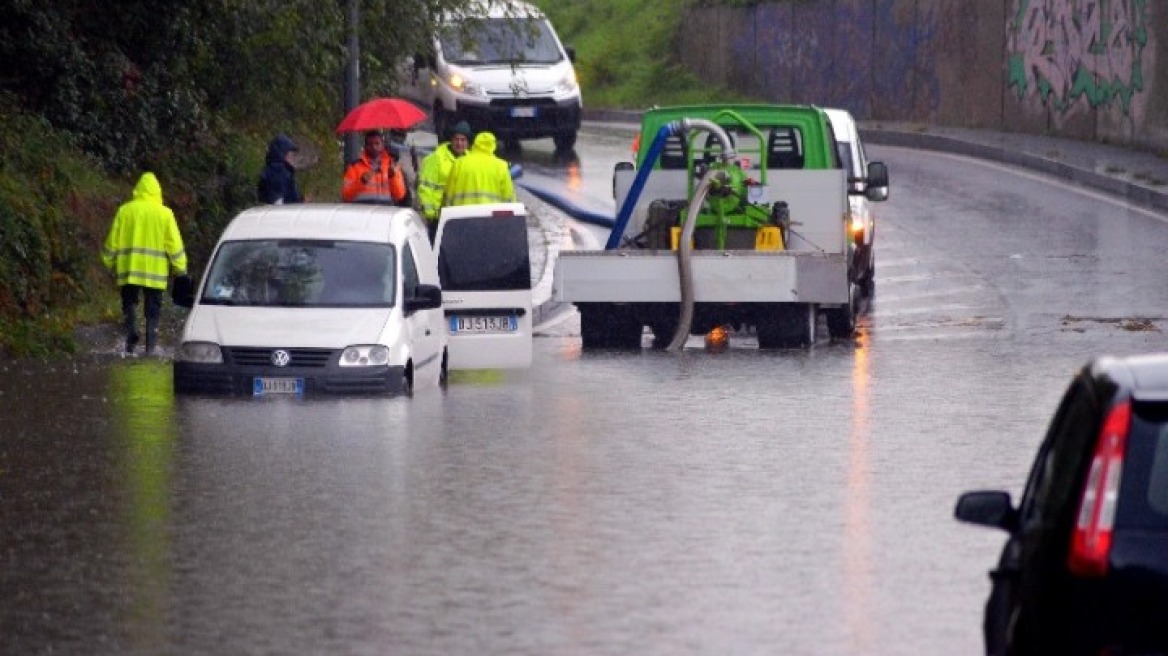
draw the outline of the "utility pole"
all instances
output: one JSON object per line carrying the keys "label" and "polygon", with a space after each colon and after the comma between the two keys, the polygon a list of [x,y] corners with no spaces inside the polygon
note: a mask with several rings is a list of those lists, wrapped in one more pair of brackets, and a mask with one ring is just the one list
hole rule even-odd
{"label": "utility pole", "polygon": [[[359,58],[360,54],[359,39],[359,0],[347,0],[348,44],[347,42],[348,58],[344,88],[345,108],[345,116],[360,103],[360,75]],[[360,134],[351,132],[344,135],[344,165],[359,158],[360,148]]]}

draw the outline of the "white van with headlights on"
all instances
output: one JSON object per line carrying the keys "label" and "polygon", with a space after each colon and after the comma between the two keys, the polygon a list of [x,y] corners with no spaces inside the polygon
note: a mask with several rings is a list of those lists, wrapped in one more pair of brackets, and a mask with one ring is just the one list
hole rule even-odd
{"label": "white van with headlights on", "polygon": [[521,202],[447,207],[441,211],[435,242],[439,260],[439,274],[443,290],[443,302],[449,336],[449,368],[454,369],[512,369],[529,367],[532,360],[532,279],[527,209]]}
{"label": "white van with headlights on", "polygon": [[173,373],[175,391],[254,395],[327,393],[412,394],[415,389],[445,384],[447,369],[447,344],[436,258],[421,218],[412,209],[362,204],[295,204],[256,207],[242,212],[227,226],[214,250],[203,279],[190,297],[174,301],[191,308],[176,354]]}
{"label": "white van with headlights on", "polygon": [[489,130],[505,145],[524,140],[552,137],[557,150],[568,151],[574,146],[581,121],[582,99],[573,64],[575,58],[574,49],[563,45],[547,17],[531,4],[511,0],[470,2],[468,10],[447,16],[429,52],[414,55],[403,67],[402,94],[430,109],[438,139],[447,139],[450,128],[463,119],[476,131]]}

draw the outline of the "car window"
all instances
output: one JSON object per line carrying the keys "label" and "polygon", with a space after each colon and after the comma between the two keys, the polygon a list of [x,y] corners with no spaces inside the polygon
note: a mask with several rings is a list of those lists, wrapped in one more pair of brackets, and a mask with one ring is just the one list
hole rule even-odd
{"label": "car window", "polygon": [[245,240],[224,242],[212,261],[200,303],[206,304],[293,307],[382,307],[394,304],[393,265],[395,252],[389,244],[346,241],[284,239],[280,240]]}
{"label": "car window", "polygon": [[1078,481],[1082,479],[1082,469],[1091,457],[1100,423],[1097,397],[1084,377],[1079,377],[1071,384],[1062,401],[1036,457],[1020,506],[1022,524],[1032,529],[1051,528],[1070,522],[1078,503]]}
{"label": "car window", "polygon": [[1168,529],[1168,403],[1135,403],[1133,407],[1132,425],[1129,434],[1122,475],[1119,505],[1117,509],[1116,526]]}
{"label": "car window", "polygon": [[440,279],[443,289],[453,291],[515,290],[530,289],[532,282],[526,217],[521,215],[462,218],[445,222],[440,240],[439,267]]}

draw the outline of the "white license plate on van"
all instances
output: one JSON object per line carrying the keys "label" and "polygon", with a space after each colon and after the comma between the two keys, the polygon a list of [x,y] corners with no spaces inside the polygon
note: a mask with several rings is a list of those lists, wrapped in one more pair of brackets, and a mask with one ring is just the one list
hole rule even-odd
{"label": "white license plate on van", "polygon": [[497,333],[516,332],[518,328],[518,319],[514,316],[452,316],[450,322],[450,333]]}
{"label": "white license plate on van", "polygon": [[537,114],[537,108],[534,106],[523,106],[519,107],[511,107],[511,118],[534,118]]}
{"label": "white license plate on van", "polygon": [[304,378],[257,377],[253,379],[253,395],[259,396],[269,394],[304,394]]}

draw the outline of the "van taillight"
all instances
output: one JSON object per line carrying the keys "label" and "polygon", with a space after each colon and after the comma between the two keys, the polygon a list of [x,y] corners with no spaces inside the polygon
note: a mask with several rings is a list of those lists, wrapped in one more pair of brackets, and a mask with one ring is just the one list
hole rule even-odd
{"label": "van taillight", "polygon": [[514,212],[510,210],[496,210],[492,212],[492,217],[509,217],[514,216]]}
{"label": "van taillight", "polygon": [[1068,567],[1075,574],[1092,577],[1098,577],[1106,575],[1112,539],[1112,533],[1117,505],[1126,441],[1131,419],[1131,400],[1126,400],[1111,409],[1103,425],[1094,453],[1080,502],[1068,557]]}

